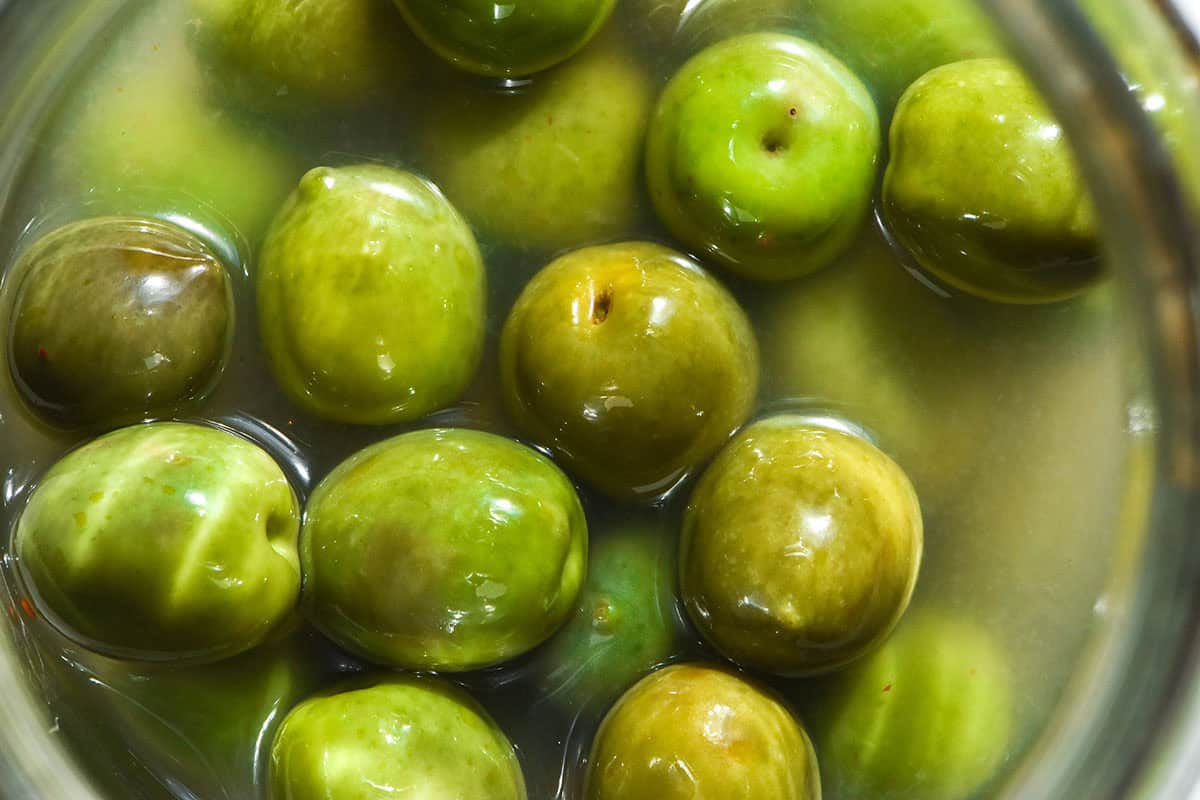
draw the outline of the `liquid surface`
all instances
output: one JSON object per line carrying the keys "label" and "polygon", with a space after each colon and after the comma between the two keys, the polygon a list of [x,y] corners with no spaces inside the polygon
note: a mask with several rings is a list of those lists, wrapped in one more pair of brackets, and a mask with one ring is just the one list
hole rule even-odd
{"label": "liquid surface", "polygon": [[[1122,343],[1107,287],[1074,301],[1043,307],[1000,307],[941,292],[914,277],[872,218],[851,250],[829,268],[808,278],[764,289],[719,275],[751,316],[763,350],[760,414],[785,408],[864,431],[910,473],[925,517],[925,559],[912,607],[948,611],[990,630],[1008,657],[1015,688],[1014,729],[1003,764],[1012,769],[1052,712],[1103,607],[1130,423]],[[238,317],[232,358],[202,416],[251,435],[283,464],[302,498],[339,462],[368,444],[412,427],[459,425],[514,436],[498,397],[496,350],[500,327],[519,290],[554,254],[521,250],[496,238],[480,237],[489,273],[488,345],[478,377],[462,401],[411,427],[359,428],[319,422],[291,406],[271,377],[256,339],[249,276],[268,213],[308,167],[378,160],[423,173],[433,171],[418,155],[420,90],[366,116],[333,114],[296,125],[268,117],[237,119],[211,105],[183,35],[189,22],[182,1],[137,4],[79,71],[31,147],[22,185],[0,222],[0,251],[6,264],[39,235],[65,222],[103,212],[134,211],[151,200],[160,215],[184,218],[243,267],[234,277]],[[58,732],[93,766],[100,782],[122,797],[251,798],[260,796],[269,738],[287,709],[277,704],[263,708],[261,731],[231,765],[207,754],[186,708],[144,700],[143,689],[157,678],[84,653],[49,629],[14,590],[12,608],[29,651],[31,671],[46,693]],[[499,722],[518,748],[532,799],[578,797],[583,759],[604,708],[563,708],[536,674],[536,654],[461,680]],[[200,112],[192,158],[227,164],[218,176],[179,173],[187,199],[164,198],[164,187],[141,185],[136,170],[107,174],[89,151],[98,124],[131,130],[160,128],[164,151],[153,157],[170,159],[171,117],[179,110]],[[39,475],[83,438],[50,431],[27,414],[10,383],[0,388],[0,500],[7,532]],[[659,531],[673,549],[688,483],[658,508],[632,511],[590,494],[583,495],[593,538],[632,524]],[[304,668],[287,683],[300,696],[366,667],[302,628],[278,646],[295,649]],[[674,68],[619,15],[614,24],[630,60],[658,90]],[[234,123],[249,134],[254,185],[223,184],[244,166],[224,159],[225,133]],[[800,710],[820,705],[821,681],[772,679],[771,684]],[[641,199],[634,219],[612,239],[670,240]],[[676,611],[680,645],[672,659],[715,659]],[[4,277],[0,329],[8,331],[14,275]],[[211,678],[215,698],[234,676]],[[783,26],[804,36],[805,27],[794,19]]]}

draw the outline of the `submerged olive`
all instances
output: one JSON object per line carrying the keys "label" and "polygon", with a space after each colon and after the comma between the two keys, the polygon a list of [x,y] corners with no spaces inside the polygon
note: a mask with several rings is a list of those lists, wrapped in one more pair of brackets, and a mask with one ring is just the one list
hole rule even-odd
{"label": "submerged olive", "polygon": [[640,163],[646,123],[653,101],[654,87],[628,51],[607,35],[568,63],[540,75],[510,92],[500,93],[477,86],[460,86],[431,98],[433,106],[420,139],[433,176],[470,221],[490,237],[516,247],[552,252],[618,236],[635,224],[641,211]]}
{"label": "submerged olive", "polygon": [[720,652],[738,663],[782,675],[801,676],[837,669],[865,653],[889,634],[905,611],[914,588],[922,552],[922,520],[915,492],[902,470],[887,456],[859,436],[809,425],[804,419],[781,414],[746,427],[720,454],[695,487],[686,511],[680,556],[680,587],[685,606],[695,624]]}
{"label": "submerged olive", "polygon": [[443,0],[395,0],[413,30],[430,48],[459,68],[482,75],[505,77],[529,75],[564,61],[582,48],[606,22],[616,6],[616,0],[511,0],[499,7],[491,0],[458,0],[448,3]]}
{"label": "submerged olive", "polygon": [[273,222],[262,249],[257,282],[260,333],[276,378],[289,396],[309,412],[335,421],[358,424],[384,424],[414,420],[455,401],[473,378],[483,350],[486,273],[474,235],[436,186],[414,175],[380,165],[341,167],[309,170]]}
{"label": "submerged olive", "polygon": [[250,109],[277,108],[306,108],[317,104],[335,107],[359,104],[408,80],[414,70],[411,54],[419,45],[407,32],[399,14],[383,0],[308,0],[282,3],[275,0],[191,0],[193,40],[209,74],[219,88]]}
{"label": "submerged olive", "polygon": [[820,800],[821,790],[817,760],[807,733],[787,707],[765,690],[734,673],[709,665],[687,664],[664,668],[643,679],[623,696],[605,718],[596,737],[586,773],[584,795],[587,800],[692,800],[699,797],[723,800]]}
{"label": "submerged olive", "polygon": [[533,439],[553,449],[573,471],[612,496],[628,499],[657,499],[712,455],[749,414],[756,399],[759,369],[757,344],[748,319],[734,298],[695,262],[671,249],[648,243],[626,243],[587,248],[564,255],[545,268],[525,287],[503,328],[500,357],[504,392],[514,418]]}
{"label": "submerged olive", "polygon": [[154,423],[119,429],[64,456],[39,482],[21,515],[14,540],[18,562],[37,599],[66,632],[97,651],[121,657],[154,659],[183,658],[214,660],[241,652],[261,642],[295,607],[300,581],[297,545],[299,514],[297,499],[279,466],[265,451],[237,435],[205,426],[177,423]]}
{"label": "submerged olive", "polygon": [[391,676],[357,680],[337,691],[312,698],[299,705],[287,716],[273,743],[269,768],[269,795],[278,800],[376,800],[384,796],[444,800],[526,800],[526,791],[521,768],[511,743],[487,713],[461,689],[441,679]]}
{"label": "submerged olive", "polygon": [[315,625],[345,648],[379,664],[421,670],[464,671],[496,664],[524,653],[549,637],[570,616],[586,572],[587,528],[582,507],[571,483],[551,461],[533,449],[494,435],[469,430],[437,429],[408,433],[369,447],[341,464],[316,488],[307,507],[300,548],[304,576],[303,606]]}
{"label": "submerged olive", "polygon": [[1003,59],[979,59],[946,65],[930,71],[908,88],[898,105],[890,133],[890,159],[884,179],[881,210],[891,232],[925,270],[951,286],[989,300],[1018,303],[1053,302],[1079,294],[1095,282],[1101,274],[1096,226],[1092,206],[1062,129],[1018,67]]}
{"label": "submerged olive", "polygon": [[632,526],[593,537],[590,545],[588,575],[575,614],[540,654],[537,664],[542,674],[540,685],[546,697],[566,708],[577,708],[591,702],[609,703],[638,678],[670,657],[675,640],[673,538],[652,527]]}
{"label": "submerged olive", "polygon": [[128,217],[105,217],[68,224],[46,235],[25,252],[13,269],[20,282],[12,314],[11,365],[16,383],[31,406],[54,423],[70,427],[101,427],[181,410],[203,399],[214,386],[224,366],[234,326],[232,285],[225,267],[208,246],[195,235],[175,225],[157,220]]}
{"label": "submerged olive", "polygon": [[927,800],[967,800],[995,773],[1008,751],[1012,726],[1013,690],[1007,660],[986,629],[967,620],[928,612],[915,612],[884,646],[835,680],[814,713],[827,786],[836,796],[890,800],[917,797]]}

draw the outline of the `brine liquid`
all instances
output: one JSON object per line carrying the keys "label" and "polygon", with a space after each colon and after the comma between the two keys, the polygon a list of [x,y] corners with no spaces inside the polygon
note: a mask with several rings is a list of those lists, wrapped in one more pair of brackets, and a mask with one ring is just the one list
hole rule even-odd
{"label": "brine liquid", "polygon": [[[1015,766],[1055,708],[1105,603],[1129,431],[1137,427],[1109,291],[1103,287],[1076,301],[1044,307],[998,307],[947,295],[918,280],[870,219],[858,244],[838,263],[811,278],[768,288],[727,281],[755,322],[764,357],[762,414],[781,408],[837,418],[860,427],[906,468],[920,493],[925,521],[925,559],[913,607],[937,607],[977,621],[993,634],[1010,660],[1017,704],[1005,770]],[[370,116],[317,118],[299,126],[239,118],[210,104],[184,41],[186,13],[180,0],[136,4],[78,71],[31,147],[22,184],[0,222],[0,251],[6,263],[42,231],[112,205],[137,187],[100,185],[85,154],[98,119],[129,132],[131,147],[146,126],[170,137],[172,107],[159,105],[164,96],[186,108],[205,108],[210,122],[240,126],[257,148],[280,147],[278,168],[293,182],[309,166],[378,160],[425,172],[411,140],[420,95]],[[116,797],[248,798],[261,796],[265,749],[286,708],[264,706],[260,728],[230,762],[190,739],[197,711],[146,700],[157,679],[141,670],[87,655],[54,633],[13,593],[13,613],[29,652],[32,675],[45,691],[54,727]],[[220,387],[202,415],[246,432],[284,463],[302,497],[336,464],[363,446],[402,429],[347,428],[314,420],[293,409],[272,381],[257,342],[248,282],[258,231],[225,231],[224,250],[245,267],[238,286],[239,319],[235,349]],[[564,709],[547,697],[532,656],[464,680],[497,719],[519,750],[532,799],[576,797],[580,766],[603,708]],[[461,402],[418,425],[468,425],[512,436],[499,402],[494,353],[498,329],[521,286],[552,256],[483,240],[491,290],[490,350],[477,380]],[[0,474],[7,532],[37,476],[82,438],[47,430],[24,413],[7,377],[0,398]],[[629,523],[655,525],[671,554],[683,497],[651,510],[625,510],[585,493],[593,538]],[[285,645],[305,659],[305,679],[315,688],[367,667],[300,628]],[[771,680],[800,709],[820,702],[820,682]],[[666,65],[637,36],[623,36],[658,86],[668,78]],[[643,202],[641,219],[624,237],[669,240]],[[714,658],[679,619],[679,658]],[[244,200],[232,175],[215,175],[210,201]],[[222,674],[216,670],[194,697],[201,704],[220,703]],[[13,285],[7,280],[0,315],[5,332]],[[272,674],[262,677],[269,697]]]}

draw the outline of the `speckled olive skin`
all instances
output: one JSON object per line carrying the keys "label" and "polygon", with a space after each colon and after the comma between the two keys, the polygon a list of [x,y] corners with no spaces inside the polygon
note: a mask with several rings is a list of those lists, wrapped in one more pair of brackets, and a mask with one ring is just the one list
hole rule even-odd
{"label": "speckled olive skin", "polygon": [[253,109],[291,110],[320,106],[336,108],[359,104],[407,82],[414,70],[411,53],[419,46],[406,30],[400,15],[384,0],[308,0],[282,3],[275,0],[189,0],[189,32],[209,78],[216,83],[219,93]]}
{"label": "speckled olive skin", "polygon": [[454,86],[433,99],[420,141],[432,174],[469,220],[490,238],[520,248],[547,252],[610,239],[629,229],[643,214],[641,162],[646,123],[654,100],[654,88],[628,51],[608,35],[563,66],[537,76],[514,97],[471,86]]}
{"label": "speckled olive skin", "polygon": [[927,71],[941,65],[965,59],[1004,55],[1004,48],[985,15],[972,0],[802,0],[791,0],[796,15],[806,33],[845,62],[871,90],[883,115],[887,116],[904,90]]}
{"label": "speckled olive skin", "polygon": [[144,218],[104,217],[68,224],[44,236],[25,252],[13,269],[21,281],[13,307],[10,364],[16,384],[31,407],[52,422],[67,427],[105,427],[150,416],[167,415],[195,405],[215,387],[230,348],[234,324],[232,284],[224,265],[206,244],[191,233],[172,224]]}
{"label": "speckled olive skin", "polygon": [[124,658],[213,660],[237,654],[259,643],[294,609],[301,578],[296,548],[299,514],[297,499],[279,466],[266,452],[239,436],[210,427],[178,423],[153,423],[121,429],[95,440],[65,456],[42,477],[21,515],[14,540],[18,563],[38,602],[67,634],[99,652]]}
{"label": "speckled olive skin", "polygon": [[817,708],[815,729],[821,750],[827,790],[839,797],[865,797],[892,800],[919,797],[925,800],[965,800],[974,796],[1007,757],[1012,728],[1013,690],[1006,658],[987,630],[969,621],[934,612],[915,612],[883,647],[839,677]]}
{"label": "speckled olive skin", "polygon": [[685,607],[702,634],[723,654],[742,665],[785,676],[813,675],[842,667],[882,641],[900,620],[914,589],[922,553],[923,527],[917,497],[902,469],[865,439],[836,430],[817,427],[796,416],[778,415],[750,425],[729,444],[706,471],[689,499],[680,547],[680,588]]}
{"label": "speckled olive skin", "polygon": [[434,429],[403,434],[370,447],[341,464],[318,487],[307,506],[300,547],[304,576],[303,609],[316,626],[345,648],[379,664],[417,670],[464,671],[497,664],[524,653],[549,637],[570,616],[586,574],[588,526],[573,485],[551,461],[533,449],[491,434],[459,429]]}
{"label": "speckled olive skin", "polygon": [[1096,282],[1101,272],[1093,211],[1062,130],[1022,73],[1012,64],[1002,59],[980,59],[942,66],[921,77],[901,98],[890,131],[890,160],[885,174],[881,208],[890,231],[926,271],[953,287],[989,300],[1018,303],[1054,302],[1077,295]]}
{"label": "speckled olive skin", "polygon": [[675,74],[659,98],[647,134],[646,169],[649,192],[659,218],[680,241],[741,276],[759,280],[786,280],[820,269],[849,246],[865,219],[874,185],[880,138],[877,114],[867,89],[838,59],[807,41],[783,34],[756,33],[725,40],[694,56]]}
{"label": "speckled olive skin", "polygon": [[302,703],[289,714],[273,742],[269,770],[269,797],[273,800],[375,800],[387,796],[442,800],[526,800],[524,777],[511,743],[485,711],[459,687],[435,678],[390,676],[360,679],[337,692],[321,695]]}
{"label": "speckled olive skin", "polygon": [[636,242],[581,249],[555,260],[528,284],[511,311],[502,333],[500,354],[503,389],[513,417],[534,440],[552,449],[573,472],[613,497],[630,500],[655,500],[711,456],[750,414],[756,400],[759,366],[757,345],[749,321],[732,296],[692,260],[663,246]]}
{"label": "speckled olive skin", "polygon": [[475,375],[484,342],[485,272],[481,255],[471,230],[434,185],[411,174],[376,164],[339,168],[320,167],[309,171],[273,222],[262,249],[256,283],[261,337],[277,380],[291,399],[313,414],[335,421],[358,424],[387,424],[414,420],[455,401]]}
{"label": "speckled olive skin", "polygon": [[666,662],[677,644],[674,608],[674,532],[636,525],[595,535],[590,544],[588,579],[572,618],[539,654],[536,664],[540,673],[541,695],[566,709],[577,709],[592,702],[606,705],[654,667]]}
{"label": "speckled olive skin", "polygon": [[504,6],[505,14],[497,14],[499,7],[491,0],[394,0],[411,28],[429,47],[458,68],[481,75],[497,77],[525,76],[559,64],[578,52],[600,29],[612,14],[617,0],[509,0]]}
{"label": "speckled olive skin", "polygon": [[588,800],[793,800],[821,800],[821,786],[816,756],[804,728],[784,705],[765,690],[734,673],[710,665],[688,664],[667,667],[645,678],[625,694],[605,718],[594,743],[585,780],[584,797]]}

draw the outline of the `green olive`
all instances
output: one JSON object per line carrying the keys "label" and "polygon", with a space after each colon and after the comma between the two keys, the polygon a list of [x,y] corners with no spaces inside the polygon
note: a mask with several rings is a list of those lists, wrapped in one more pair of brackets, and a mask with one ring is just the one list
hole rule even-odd
{"label": "green olive", "polygon": [[874,188],[880,141],[879,123],[872,99],[863,83],[830,53],[802,39],[781,33],[754,33],[723,40],[693,57],[676,72],[661,94],[650,121],[646,149],[646,182],[658,217],[680,241],[740,276],[758,280],[788,280],[824,267],[850,246],[866,218]]}
{"label": "green olive", "polygon": [[609,240],[629,230],[640,217],[643,208],[640,167],[645,129],[655,92],[649,80],[628,51],[608,35],[559,68],[535,76],[528,84],[505,94],[471,85],[455,85],[435,94],[419,140],[431,173],[468,219],[490,238],[514,247],[545,252],[577,247],[582,243]]}
{"label": "green olive", "polygon": [[260,255],[257,288],[260,333],[276,377],[290,398],[312,414],[348,424],[382,424],[411,421],[456,401],[474,376],[484,347],[485,275],[482,257],[469,227],[434,185],[409,173],[374,164],[338,168],[319,167],[309,171],[273,221]]}
{"label": "green olive", "polygon": [[488,0],[394,0],[413,30],[430,48],[459,68],[482,75],[502,77],[517,77],[531,74],[559,64],[579,51],[605,24],[616,6],[616,0],[509,0],[501,7]]}
{"label": "green olive", "polygon": [[608,713],[598,732],[588,762],[584,792],[585,800],[693,800],[700,797],[724,800],[820,800],[821,788],[816,756],[806,732],[787,707],[767,691],[732,672],[700,663],[670,666],[652,674],[630,689]]}
{"label": "green olive", "polygon": [[308,0],[282,3],[275,0],[190,0],[192,41],[208,73],[223,93],[252,109],[304,109],[317,105],[335,108],[360,104],[410,80],[415,69],[411,56],[419,46],[408,33],[397,11],[381,0]]}
{"label": "green olive", "polygon": [[917,797],[927,800],[964,800],[974,797],[1003,761],[1010,743],[1014,695],[1006,659],[985,628],[966,620],[929,612],[915,612],[883,647],[836,679],[833,688],[823,694],[815,718],[827,789],[835,796],[895,800]]}
{"label": "green olive", "polygon": [[12,270],[21,281],[12,313],[11,366],[16,383],[31,406],[53,422],[70,427],[102,427],[152,416],[166,416],[195,406],[214,388],[231,345],[234,322],[232,283],[223,264],[207,245],[191,233],[172,224],[143,218],[107,217],[71,223],[44,236],[24,253]]}
{"label": "green olive", "polygon": [[1053,302],[1080,294],[1100,278],[1099,245],[1093,210],[1062,129],[1018,67],[1002,59],[980,59],[951,64],[932,70],[908,88],[897,107],[890,134],[890,160],[885,174],[881,209],[890,231],[926,271],[953,287],[989,300],[1017,303]]}
{"label": "green olive", "polygon": [[299,514],[297,499],[278,464],[263,450],[239,436],[206,426],[177,423],[153,423],[121,429],[91,442],[61,458],[41,479],[21,514],[15,537],[16,558],[37,600],[67,634],[99,652],[125,658],[213,660],[238,654],[261,642],[295,607],[300,581],[297,541]]}
{"label": "green olive", "polygon": [[609,703],[649,670],[667,661],[675,644],[673,539],[652,527],[636,525],[593,537],[589,555],[588,578],[573,617],[538,656],[539,682],[544,696],[571,710],[592,702]]}
{"label": "green olive", "polygon": [[918,499],[906,475],[890,458],[862,438],[838,430],[816,427],[799,417],[781,415],[761,420],[742,431],[720,454],[696,485],[686,510],[680,552],[680,588],[685,607],[701,632],[719,651],[739,664],[782,675],[803,676],[834,670],[859,657],[886,638],[902,616],[914,589],[922,553],[923,529]]}
{"label": "green olive", "polygon": [[442,800],[526,800],[526,791],[521,768],[511,743],[487,713],[461,689],[445,681],[427,677],[382,677],[359,679],[337,691],[312,698],[296,707],[286,718],[272,745],[269,773],[270,797],[282,800],[375,800],[387,796]]}
{"label": "green olive", "polygon": [[534,440],[551,448],[574,472],[612,496],[625,499],[657,499],[715,453],[754,408],[758,383],[758,349],[748,319],[733,297],[695,262],[669,248],[647,243],[625,243],[581,249],[556,259],[526,286],[501,332],[500,357],[504,392],[515,420]]}
{"label": "green olive", "polygon": [[587,524],[573,485],[551,461],[533,449],[494,435],[466,430],[436,429],[408,433],[369,447],[341,464],[317,487],[308,504],[299,547],[304,575],[303,608],[318,628],[347,649],[380,664],[418,670],[463,671],[497,664],[522,654],[548,638],[570,616],[586,574]]}

